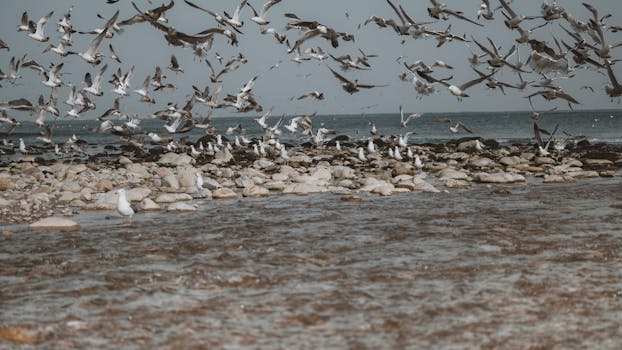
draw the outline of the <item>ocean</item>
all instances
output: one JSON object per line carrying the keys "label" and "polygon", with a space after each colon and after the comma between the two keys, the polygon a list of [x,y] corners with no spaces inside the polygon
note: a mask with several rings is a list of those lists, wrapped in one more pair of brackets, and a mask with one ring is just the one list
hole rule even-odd
{"label": "ocean", "polygon": [[[457,112],[453,113],[426,113],[420,118],[411,120],[405,129],[400,127],[400,117],[398,113],[350,115],[319,115],[314,118],[314,128],[324,127],[335,130],[338,135],[346,135],[356,140],[369,138],[370,123],[375,124],[379,135],[397,135],[412,131],[409,142],[414,143],[441,143],[471,135],[462,130],[459,134],[451,134],[448,123],[438,122],[439,118],[450,118],[453,124],[460,120],[473,131],[472,136],[477,136],[487,139],[494,139],[503,144],[534,142],[533,123],[530,112]],[[543,112],[538,124],[541,128],[551,131],[559,124],[559,129],[556,136],[562,138],[569,135],[584,136],[591,142],[622,143],[622,110],[597,110],[595,111],[561,111]],[[90,131],[98,126],[100,122],[96,120],[74,120],[59,118],[56,122],[53,139],[57,143],[63,143],[74,134],[89,143],[92,147],[119,144],[119,137],[107,132],[97,134]],[[247,137],[255,137],[261,135],[261,129],[252,116],[213,117],[211,124],[217,128],[217,132],[224,135],[227,128],[241,124],[246,130]],[[41,143],[35,139],[39,134],[39,127],[32,122],[23,121],[21,126],[8,138],[15,141],[22,137],[27,145]],[[139,132],[166,133],[163,120],[155,119],[141,120]],[[306,141],[282,128],[281,141],[297,144]],[[190,141],[195,141],[202,136],[203,129],[195,129],[188,133],[179,135],[178,137],[188,136]],[[281,116],[268,117],[267,125],[274,125]],[[293,117],[285,116],[284,124]]]}

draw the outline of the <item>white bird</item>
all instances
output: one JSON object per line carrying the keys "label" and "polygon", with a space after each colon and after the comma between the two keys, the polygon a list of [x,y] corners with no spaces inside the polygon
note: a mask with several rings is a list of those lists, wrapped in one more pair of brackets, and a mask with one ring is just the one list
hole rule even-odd
{"label": "white bird", "polygon": [[339,140],[338,142],[337,140],[335,146],[337,151],[341,151],[342,150],[341,147]]}
{"label": "white bird", "polygon": [[144,81],[142,87],[139,89],[134,90],[134,92],[140,96],[141,96],[141,100],[139,101],[143,102],[155,104],[155,100],[149,93],[149,84],[152,78],[148,75]]}
{"label": "white bird", "polygon": [[281,145],[280,150],[280,157],[287,162],[290,158],[289,154],[287,152],[285,145]]}
{"label": "white bird", "polygon": [[395,158],[395,156],[394,152],[392,148],[389,148],[388,150],[388,154],[389,158]]}
{"label": "white bird", "polygon": [[19,141],[19,149],[22,154],[27,154],[28,152],[26,148],[25,144],[22,138],[20,138]]}
{"label": "white bird", "polygon": [[368,140],[367,149],[369,153],[374,153],[376,150],[375,145],[372,138],[370,137]]}
{"label": "white bird", "polygon": [[367,161],[367,159],[365,155],[364,151],[362,147],[359,147],[358,149],[358,153],[357,155],[359,160],[363,162]]}
{"label": "white bird", "polygon": [[411,148],[409,146],[407,149],[407,158],[412,160],[414,156],[414,155]]}
{"label": "white bird", "polygon": [[422,169],[424,166],[424,165],[420,158],[418,154],[415,154],[414,166],[418,169]]}
{"label": "white bird", "polygon": [[250,3],[246,4],[253,10],[254,14],[254,15],[251,19],[251,20],[259,25],[265,25],[270,23],[265,18],[267,11],[273,6],[277,4],[283,0],[271,0],[266,3],[263,6],[259,14],[257,12]]}
{"label": "white bird", "polygon": [[483,146],[480,142],[479,139],[476,139],[475,146],[476,151],[480,152],[482,151],[484,147]]}
{"label": "white bird", "polygon": [[121,215],[125,216],[129,216],[131,222],[133,214],[135,213],[129,202],[126,197],[126,193],[125,189],[120,189],[116,192],[118,193],[117,210]]}
{"label": "white bird", "polygon": [[377,133],[377,129],[374,123],[373,124],[372,122],[370,131],[371,135],[376,135]]}
{"label": "white bird", "polygon": [[402,106],[402,105],[399,106],[400,112],[400,126],[403,128],[405,128],[410,120],[419,118],[424,114],[419,113],[415,113],[410,115],[406,118],[405,119],[404,112]]}
{"label": "white bird", "polygon": [[399,146],[395,146],[394,154],[394,158],[399,161],[402,161],[403,159],[403,158],[400,152]]}
{"label": "white bird", "polygon": [[50,38],[45,36],[44,31],[45,26],[53,14],[54,12],[52,11],[43,17],[37,22],[35,31],[28,34],[28,36],[37,41],[43,42],[47,42]]}
{"label": "white bird", "polygon": [[88,86],[82,90],[86,92],[90,93],[95,96],[102,96],[103,92],[101,89],[101,80],[108,66],[107,64],[101,68],[99,72],[94,79],[91,78],[91,74],[87,72],[85,76],[85,81]]}
{"label": "white bird", "polygon": [[196,186],[198,189],[202,189],[203,187],[204,181],[202,176],[200,172],[196,172]]}
{"label": "white bird", "polygon": [[191,155],[194,159],[195,158],[197,157],[202,154],[196,150],[194,146],[195,145],[192,145],[190,146],[191,150]]}
{"label": "white bird", "polygon": [[46,79],[45,81],[42,81],[43,85],[47,86],[52,88],[61,86],[62,82],[58,76],[59,76],[59,72],[61,68],[62,68],[64,63],[62,61],[60,64],[54,65],[50,68],[49,72],[45,72],[44,75]]}
{"label": "white bird", "polygon": [[93,65],[98,65],[101,61],[102,54],[96,51],[111,27],[115,22],[119,14],[118,10],[108,22],[107,22],[105,27],[100,34],[99,33],[91,43],[86,51],[78,54],[79,56],[87,62]]}

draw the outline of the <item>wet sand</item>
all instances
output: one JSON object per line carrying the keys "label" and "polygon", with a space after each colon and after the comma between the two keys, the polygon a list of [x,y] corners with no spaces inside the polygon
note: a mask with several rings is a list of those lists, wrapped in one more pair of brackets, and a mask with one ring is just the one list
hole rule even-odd
{"label": "wet sand", "polygon": [[24,225],[4,227],[12,233],[0,237],[0,349],[14,349],[20,344],[34,344],[44,348],[92,348],[123,349],[164,348],[389,349],[412,348],[458,349],[468,348],[617,349],[622,338],[622,190],[619,178],[585,180],[570,184],[524,184],[492,187],[480,185],[447,193],[395,194],[389,197],[362,194],[362,202],[344,201],[332,194],[224,201],[205,201],[197,212],[179,214],[143,213],[129,223],[112,212],[85,212],[73,217],[83,228],[72,232],[30,231]]}

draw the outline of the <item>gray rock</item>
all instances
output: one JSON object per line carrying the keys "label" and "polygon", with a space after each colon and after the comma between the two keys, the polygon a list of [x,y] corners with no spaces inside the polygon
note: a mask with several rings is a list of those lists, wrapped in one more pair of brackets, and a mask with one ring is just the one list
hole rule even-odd
{"label": "gray rock", "polygon": [[189,155],[185,154],[177,154],[170,152],[172,153],[167,153],[161,156],[161,158],[156,163],[167,166],[183,166],[192,164],[193,160]]}

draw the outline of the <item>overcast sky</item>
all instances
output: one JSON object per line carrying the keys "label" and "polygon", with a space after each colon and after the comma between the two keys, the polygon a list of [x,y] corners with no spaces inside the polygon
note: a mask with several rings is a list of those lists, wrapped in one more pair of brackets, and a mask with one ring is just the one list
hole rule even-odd
{"label": "overcast sky", "polygon": [[[374,23],[356,28],[372,15],[388,18],[397,18],[385,0],[312,0],[284,0],[268,12],[269,24],[295,42],[300,33],[295,30],[285,31],[285,12],[293,12],[303,19],[316,20],[338,31],[344,31],[355,35],[356,42],[341,42],[337,49],[333,49],[325,39],[317,38],[307,41],[302,47],[320,46],[336,56],[348,53],[356,56],[358,48],[380,57],[370,59],[373,70],[342,73],[347,77],[365,83],[389,85],[349,95],[344,91],[325,65],[338,70],[338,64],[328,58],[323,65],[314,60],[299,64],[292,62],[285,45],[280,45],[270,36],[260,34],[258,25],[250,21],[251,11],[247,6],[241,14],[245,21],[239,47],[231,47],[224,38],[217,36],[212,50],[206,57],[220,68],[213,56],[216,51],[226,58],[241,52],[248,57],[248,64],[223,78],[224,92],[234,94],[249,79],[258,73],[259,77],[253,90],[258,101],[266,109],[274,105],[275,114],[321,113],[342,114],[397,112],[400,103],[410,112],[446,112],[512,110],[529,110],[526,94],[536,89],[519,92],[509,90],[507,96],[480,85],[469,90],[471,97],[460,102],[443,88],[435,95],[418,100],[412,86],[397,79],[403,68],[395,60],[402,55],[408,63],[420,59],[430,64],[439,58],[456,68],[451,72],[438,69],[435,75],[439,77],[454,75],[453,82],[459,85],[476,76],[466,60],[474,46],[455,41],[437,49],[433,38],[415,40],[409,37],[399,37],[393,30],[378,28]],[[177,90],[153,93],[157,102],[156,106],[140,103],[135,93],[122,100],[123,112],[146,114],[164,108],[168,102],[183,104],[192,92],[192,85],[218,87],[209,81],[209,70],[204,61],[196,59],[190,50],[166,45],[162,32],[145,23],[126,27],[125,32],[103,42],[99,51],[109,57],[108,44],[112,44],[123,61],[120,65],[108,58],[103,61],[110,64],[105,76],[107,82],[119,65],[125,73],[133,64],[136,68],[131,89],[138,88],[148,74],[152,74],[156,65],[167,67],[171,54],[177,55],[185,75],[167,71],[168,80],[178,86]],[[119,21],[136,14],[129,0],[121,0],[116,4],[106,4],[105,0],[78,1],[52,0],[3,1],[0,25],[0,36],[12,49],[0,51],[0,67],[6,74],[11,56],[21,57],[24,53],[44,66],[61,61],[60,57],[50,52],[42,54],[48,43],[40,43],[15,30],[24,9],[34,21],[54,9],[53,21],[45,28],[51,43],[58,44],[60,35],[56,30],[56,23],[70,6],[74,6],[72,21],[75,29],[84,31],[102,27],[105,21],[95,17],[99,13],[107,19],[119,8]],[[608,77],[595,71],[578,70],[574,78],[556,81],[581,102],[577,109],[619,108],[617,101],[612,102],[603,90]],[[451,23],[453,32],[483,41],[488,36],[506,51],[512,46],[517,35],[503,26],[501,13],[497,12],[495,21],[482,21],[484,28],[456,19],[429,24],[428,29],[443,30]],[[179,0],[168,14],[169,24],[190,35],[216,26],[214,19]],[[35,102],[40,94],[48,97],[50,89],[41,84],[42,77],[30,70],[23,70],[16,86],[3,82],[1,100],[25,97]],[[100,67],[94,68],[75,55],[64,58],[63,81],[82,87],[84,74],[89,71],[94,75]],[[393,0],[396,5],[401,4],[417,21],[430,21],[426,9],[431,3],[421,0],[415,1]],[[618,26],[622,8],[622,0],[602,0],[595,3],[601,14],[612,13],[609,24]],[[219,12],[232,13],[238,2],[229,0],[194,0],[198,4]],[[533,37],[552,43],[552,34],[571,42],[556,23],[534,31]],[[450,8],[463,11],[466,16],[474,19],[480,2],[476,0],[446,1]],[[85,118],[94,118],[111,105],[114,95],[110,84],[104,83],[105,96],[95,100],[99,110],[86,113]],[[539,15],[541,0],[519,0],[512,4],[516,11],[528,15]],[[558,1],[560,5],[579,19],[586,20],[592,15],[577,1]],[[311,90],[317,90],[326,93],[326,100],[289,101],[293,97]],[[75,35],[72,50],[83,52],[94,37],[90,35]],[[556,106],[567,110],[567,104],[560,102],[548,103],[539,98],[533,101],[540,110]],[[506,68],[496,77],[502,81],[517,83],[517,75]],[[59,105],[62,114],[69,109],[62,102],[67,97],[68,86],[59,89]],[[162,4],[164,0],[153,0],[153,6],[145,0],[135,0],[136,4],[144,10]],[[606,32],[609,43],[622,42],[622,33]],[[235,115],[233,108],[216,111],[216,116]],[[530,51],[528,47],[520,46],[520,58],[524,61]],[[264,1],[249,0],[258,10]],[[531,27],[542,22],[536,19],[524,26]],[[595,92],[579,88],[586,85],[593,87]],[[622,78],[618,63],[613,70]],[[614,58],[619,57],[621,48],[613,51]],[[271,70],[267,68],[280,61],[278,68]],[[498,5],[496,0],[490,0],[494,7]],[[529,79],[536,79],[535,73]]]}

